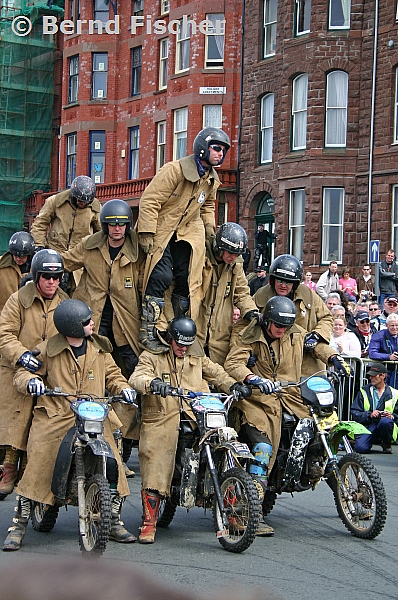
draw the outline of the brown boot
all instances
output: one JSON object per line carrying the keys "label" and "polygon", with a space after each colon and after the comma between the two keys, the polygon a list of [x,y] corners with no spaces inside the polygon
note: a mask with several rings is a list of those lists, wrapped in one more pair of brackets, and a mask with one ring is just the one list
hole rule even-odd
{"label": "brown boot", "polygon": [[16,464],[4,463],[4,467],[0,484],[0,500],[4,499],[5,497],[13,492],[14,486],[16,481],[18,477],[18,467]]}
{"label": "brown boot", "polygon": [[144,490],[141,490],[143,509],[144,514],[142,527],[140,529],[140,534],[138,539],[139,543],[146,544],[154,543],[158,513],[160,504],[160,497],[153,493],[149,493]]}
{"label": "brown boot", "polygon": [[25,535],[31,511],[31,503],[29,499],[23,496],[17,496],[17,505],[15,508],[16,515],[13,519],[13,525],[8,530],[8,534],[3,545],[3,551],[17,551],[21,546],[24,535]]}

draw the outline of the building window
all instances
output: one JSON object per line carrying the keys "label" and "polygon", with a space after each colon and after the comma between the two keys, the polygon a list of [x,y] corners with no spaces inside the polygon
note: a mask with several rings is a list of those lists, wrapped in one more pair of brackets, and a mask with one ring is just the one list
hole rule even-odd
{"label": "building window", "polygon": [[76,152],[77,132],[66,135],[66,188],[70,187],[72,182],[76,176]]}
{"label": "building window", "polygon": [[264,0],[264,21],[263,56],[264,58],[275,54],[276,44],[276,37],[277,15],[277,0]]}
{"label": "building window", "polygon": [[289,207],[289,248],[290,254],[294,255],[301,261],[303,257],[304,239],[305,217],[305,203],[306,195],[304,189],[290,190]]}
{"label": "building window", "polygon": [[260,122],[261,126],[260,135],[260,164],[272,162],[273,134],[273,125],[274,103],[274,94],[267,94],[261,98],[261,107]]}
{"label": "building window", "polygon": [[191,25],[188,17],[186,21],[179,21],[178,32],[176,38],[176,73],[188,70],[190,65],[190,37]]}
{"label": "building window", "polygon": [[157,148],[156,169],[157,171],[165,164],[166,160],[166,121],[162,121],[157,124]]}
{"label": "building window", "polygon": [[165,14],[169,13],[170,9],[170,0],[161,0],[161,14]]}
{"label": "building window", "polygon": [[109,4],[110,6],[109,0],[94,0],[94,20],[97,20],[103,22],[101,23],[106,23],[109,19]]}
{"label": "building window", "polygon": [[398,143],[398,68],[396,69],[395,80],[395,102],[394,121],[394,143]]}
{"label": "building window", "polygon": [[220,194],[220,198],[218,202],[217,217],[217,226],[221,226],[222,225],[228,221],[228,203],[224,201],[224,194]]}
{"label": "building window", "polygon": [[142,16],[144,15],[144,11],[143,9],[144,5],[144,1],[142,0],[133,0],[133,15],[136,16]]}
{"label": "building window", "polygon": [[70,0],[70,5],[69,3],[70,8],[69,19],[73,21],[80,19],[80,0]]}
{"label": "building window", "polygon": [[222,128],[222,105],[203,105],[203,128],[209,127]]}
{"label": "building window", "polygon": [[299,35],[307,33],[310,31],[310,26],[311,4],[311,0],[296,0],[295,11],[296,31],[296,35]]}
{"label": "building window", "polygon": [[139,151],[140,133],[139,126],[135,126],[130,129],[130,149],[129,172],[129,179],[137,179],[139,176]]}
{"label": "building window", "polygon": [[350,18],[351,0],[329,0],[329,29],[348,29],[350,26]]}
{"label": "building window", "polygon": [[92,53],[92,99],[106,99],[107,87],[108,53]]}
{"label": "building window", "polygon": [[141,83],[142,61],[142,45],[132,49],[132,75],[131,96],[139,95],[141,92]]}
{"label": "building window", "polygon": [[186,107],[174,111],[174,136],[173,155],[173,159],[177,160],[185,156],[186,156],[187,146],[187,132],[188,112],[188,108]]}
{"label": "building window", "polygon": [[90,163],[89,168],[90,172],[90,176],[96,184],[104,183],[105,153],[105,147],[106,135],[105,131],[90,131]]}
{"label": "building window", "polygon": [[326,108],[326,120],[325,143],[325,147],[346,147],[347,120],[348,90],[348,74],[343,71],[333,71],[327,75]]}
{"label": "building window", "polygon": [[207,27],[207,32],[205,38],[205,68],[222,68],[224,65],[224,49],[225,27],[225,18],[223,13],[206,14],[206,20],[210,22]]}
{"label": "building window", "polygon": [[392,227],[392,241],[391,248],[398,248],[398,185],[394,185],[392,191],[392,211],[393,216]]}
{"label": "building window", "polygon": [[77,102],[78,98],[78,85],[79,63],[79,57],[80,56],[76,55],[69,58],[69,71],[68,94],[68,103],[72,103]]}
{"label": "building window", "polygon": [[160,49],[159,72],[159,89],[167,89],[168,69],[168,56],[169,42],[168,38],[160,39]]}
{"label": "building window", "polygon": [[307,110],[308,74],[301,74],[293,80],[292,99],[292,150],[306,149]]}
{"label": "building window", "polygon": [[343,236],[344,202],[344,188],[324,188],[323,193],[323,211],[322,234],[322,263],[327,263],[334,260],[341,264],[343,255]]}

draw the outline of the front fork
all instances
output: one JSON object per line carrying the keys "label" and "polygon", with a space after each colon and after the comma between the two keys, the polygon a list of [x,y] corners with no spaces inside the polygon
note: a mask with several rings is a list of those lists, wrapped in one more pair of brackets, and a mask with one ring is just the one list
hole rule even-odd
{"label": "front fork", "polygon": [[[228,518],[225,512],[224,502],[222,496],[221,490],[218,477],[218,473],[216,469],[212,454],[211,449],[209,444],[205,444],[205,449],[209,467],[209,469],[213,482],[214,489],[218,505],[222,519],[224,527],[227,530],[229,526]],[[232,457],[228,456],[228,461],[231,469],[231,458]]]}
{"label": "front fork", "polygon": [[[76,472],[78,503],[79,531],[82,536],[85,536],[87,518],[86,501],[85,486],[86,480],[85,467],[85,463],[84,459],[86,444],[82,443],[78,438],[75,444],[75,458]],[[106,457],[102,455],[103,467],[103,474],[106,478]]]}
{"label": "front fork", "polygon": [[[337,458],[336,457],[331,450],[327,441],[325,433],[320,432],[320,436],[328,457],[328,464],[331,468],[332,473],[328,476],[334,476],[336,479],[345,500],[349,509],[351,514],[354,514],[356,510],[351,495],[348,491],[340,472],[337,462]],[[352,449],[345,435],[343,438],[345,447],[347,444],[350,448],[349,453],[352,453]]]}

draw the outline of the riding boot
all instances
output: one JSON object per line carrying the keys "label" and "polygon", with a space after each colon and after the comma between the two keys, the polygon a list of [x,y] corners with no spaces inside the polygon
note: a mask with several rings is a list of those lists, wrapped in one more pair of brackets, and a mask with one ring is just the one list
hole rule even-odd
{"label": "riding boot", "polygon": [[140,529],[140,534],[138,540],[140,544],[147,544],[154,543],[156,528],[158,514],[160,503],[160,497],[153,492],[149,493],[145,490],[141,490],[144,517],[142,525]]}
{"label": "riding boot", "polygon": [[142,307],[142,314],[141,318],[142,322],[139,334],[138,344],[141,349],[148,350],[155,354],[161,354],[169,351],[169,347],[161,342],[157,335],[156,324],[160,316],[162,310],[164,306],[164,299],[145,295]]}
{"label": "riding boot", "polygon": [[111,490],[112,495],[111,508],[111,529],[109,539],[117,542],[124,543],[134,543],[137,539],[134,535],[128,532],[120,518],[121,511],[123,503],[123,500],[116,491]]}
{"label": "riding boot", "polygon": [[17,496],[18,505],[14,508],[16,515],[13,519],[13,525],[8,530],[8,534],[3,545],[3,551],[13,551],[18,550],[21,546],[24,535],[25,535],[31,511],[31,501],[27,498],[23,496]]}
{"label": "riding boot", "polygon": [[18,478],[18,471],[19,451],[14,449],[10,447],[6,447],[4,462],[2,476],[0,482],[0,500],[4,500],[6,496],[12,493],[15,484]]}
{"label": "riding boot", "polygon": [[173,310],[174,312],[174,317],[177,317],[183,315],[185,316],[188,311],[190,306],[190,302],[189,298],[178,295],[173,293],[171,298]]}

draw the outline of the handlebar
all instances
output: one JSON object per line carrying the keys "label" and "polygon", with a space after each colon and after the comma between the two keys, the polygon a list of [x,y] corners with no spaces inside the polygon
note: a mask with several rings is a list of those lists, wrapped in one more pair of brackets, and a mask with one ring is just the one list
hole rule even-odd
{"label": "handlebar", "polygon": [[206,396],[210,396],[215,397],[221,400],[226,407],[231,401],[238,400],[238,394],[233,390],[232,394],[207,392],[197,392],[188,390],[184,390],[183,388],[174,387],[170,387],[168,395],[175,397],[179,397],[187,401],[191,401],[197,398]]}
{"label": "handlebar", "polygon": [[52,389],[46,388],[42,395],[53,397],[65,397],[71,402],[77,399],[81,399],[89,401],[93,401],[105,404],[105,403],[109,404],[117,402],[124,404],[132,404],[125,401],[122,395],[118,394],[111,396],[105,396],[101,397],[94,394],[87,394],[83,393],[77,394],[73,393],[63,392],[61,388],[57,388]]}

